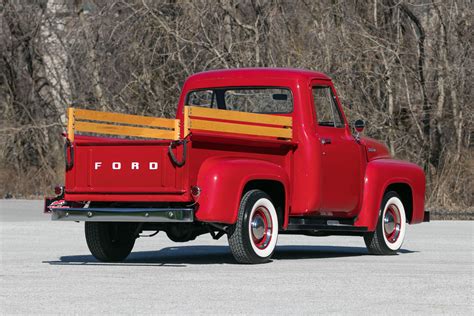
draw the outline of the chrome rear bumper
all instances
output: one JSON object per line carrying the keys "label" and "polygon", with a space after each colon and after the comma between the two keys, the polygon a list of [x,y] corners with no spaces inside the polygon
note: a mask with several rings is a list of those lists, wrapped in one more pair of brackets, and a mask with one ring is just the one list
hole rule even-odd
{"label": "chrome rear bumper", "polygon": [[59,221],[79,221],[102,222],[185,222],[194,222],[194,208],[66,208],[60,207],[62,208],[50,208],[52,215],[52,220]]}

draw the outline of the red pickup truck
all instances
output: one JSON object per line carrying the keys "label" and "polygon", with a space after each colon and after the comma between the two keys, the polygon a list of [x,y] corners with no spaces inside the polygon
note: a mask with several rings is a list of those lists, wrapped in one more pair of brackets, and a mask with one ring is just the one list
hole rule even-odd
{"label": "red pickup truck", "polygon": [[92,254],[100,261],[121,261],[129,255],[137,238],[146,231],[151,235],[163,230],[172,241],[183,242],[195,239],[199,235],[208,233],[217,239],[227,234],[231,252],[239,263],[261,263],[269,260],[274,252],[279,234],[299,234],[315,236],[340,235],[363,236],[369,253],[387,255],[397,253],[404,239],[407,225],[429,221],[429,213],[424,211],[425,178],[423,170],[415,164],[391,158],[386,146],[372,139],[359,136],[365,124],[361,119],[350,125],[345,116],[331,79],[322,73],[295,69],[270,69],[265,68],[209,71],[192,75],[184,84],[175,119],[168,119],[70,108],[65,147],[66,155],[66,186],[56,188],[56,197],[45,200],[45,210],[52,213],[52,219],[60,221],[84,221],[86,241]]}

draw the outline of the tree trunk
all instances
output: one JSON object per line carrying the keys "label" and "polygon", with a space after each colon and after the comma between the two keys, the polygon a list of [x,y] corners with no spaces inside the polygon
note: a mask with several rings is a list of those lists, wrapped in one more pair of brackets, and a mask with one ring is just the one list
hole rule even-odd
{"label": "tree trunk", "polygon": [[83,33],[86,44],[87,50],[87,55],[90,62],[89,67],[91,72],[94,95],[99,104],[100,109],[104,111],[107,110],[107,103],[103,91],[100,75],[99,64],[95,48],[94,42],[90,35],[92,32],[89,26],[89,23],[84,15],[84,11],[81,6],[83,5],[83,1],[79,1],[76,5],[78,12],[78,16]]}
{"label": "tree trunk", "polygon": [[48,0],[46,4],[45,17],[44,22],[41,26],[41,37],[43,54],[42,59],[44,63],[45,76],[49,84],[49,94],[51,98],[51,102],[60,114],[61,123],[66,124],[66,109],[71,103],[71,90],[69,82],[67,66],[68,62],[68,55],[60,37],[59,33],[64,31],[67,19],[63,18],[69,14],[65,1],[61,0]]}

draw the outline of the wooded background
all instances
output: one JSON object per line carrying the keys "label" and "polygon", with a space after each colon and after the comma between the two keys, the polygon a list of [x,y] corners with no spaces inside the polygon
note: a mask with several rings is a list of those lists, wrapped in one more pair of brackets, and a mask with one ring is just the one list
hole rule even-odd
{"label": "wooded background", "polygon": [[423,1],[385,0],[351,1],[333,0],[315,1],[269,0],[237,1],[233,0],[161,1],[69,1],[65,0],[15,1],[4,0],[0,5],[1,18],[0,25],[0,147],[0,193],[4,196],[30,196],[49,192],[52,185],[63,182],[64,159],[62,150],[66,108],[71,105],[84,108],[168,117],[174,115],[181,87],[187,76],[200,71],[222,68],[247,67],[292,67],[322,71],[333,78],[349,119],[361,118],[369,122],[365,134],[387,143],[393,156],[419,163],[427,173],[427,200],[429,208],[455,211],[472,209],[474,203],[473,106],[472,46],[473,34],[473,6],[470,0]]}

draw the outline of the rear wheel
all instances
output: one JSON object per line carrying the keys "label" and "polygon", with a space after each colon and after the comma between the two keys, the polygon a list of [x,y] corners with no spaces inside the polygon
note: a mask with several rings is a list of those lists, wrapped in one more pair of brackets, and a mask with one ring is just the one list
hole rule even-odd
{"label": "rear wheel", "polygon": [[387,255],[395,254],[401,247],[403,243],[407,227],[405,210],[402,201],[396,192],[390,191],[385,194],[382,202],[380,214],[375,232],[371,232],[364,235],[364,240],[370,254]]}
{"label": "rear wheel", "polygon": [[115,262],[124,260],[132,251],[136,238],[136,232],[137,224],[133,223],[119,223],[97,222],[85,222],[85,236],[88,247],[94,257],[100,261],[107,262]]}
{"label": "rear wheel", "polygon": [[275,208],[268,195],[260,190],[250,190],[244,194],[240,205],[237,223],[233,226],[233,231],[228,238],[231,251],[236,260],[240,263],[248,263],[253,264],[266,262],[271,258],[276,246],[278,235],[278,218]]}

